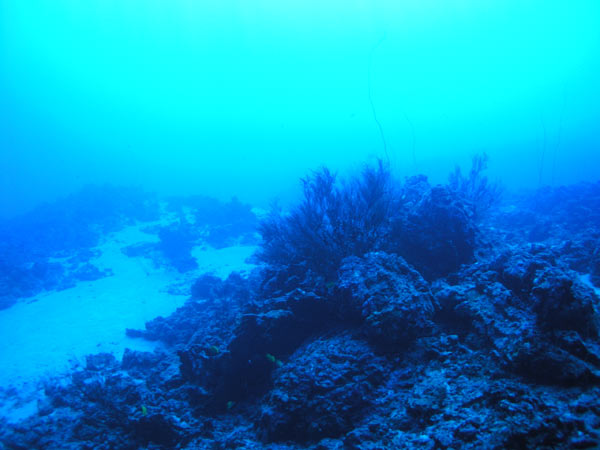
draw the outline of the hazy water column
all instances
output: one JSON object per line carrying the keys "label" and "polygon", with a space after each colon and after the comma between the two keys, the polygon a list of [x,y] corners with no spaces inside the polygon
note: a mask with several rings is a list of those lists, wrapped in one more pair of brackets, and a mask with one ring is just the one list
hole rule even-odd
{"label": "hazy water column", "polygon": [[456,163],[466,164],[473,153],[484,150],[490,155],[492,171],[514,187],[596,178],[600,151],[595,124],[600,122],[597,56],[600,52],[600,4],[592,0],[574,3],[539,1],[526,2],[426,1],[421,2],[297,1],[146,2],[7,0],[0,3],[0,165],[0,211],[5,215],[90,182],[134,183],[166,193],[200,192],[226,198],[235,193],[245,200],[266,204],[273,195],[292,196],[297,186],[295,179],[309,169],[326,163],[340,169],[355,167],[363,160],[383,154],[381,136],[369,100],[369,54],[382,35],[386,35],[371,59],[371,96],[391,160],[402,175],[421,170],[441,182]]}

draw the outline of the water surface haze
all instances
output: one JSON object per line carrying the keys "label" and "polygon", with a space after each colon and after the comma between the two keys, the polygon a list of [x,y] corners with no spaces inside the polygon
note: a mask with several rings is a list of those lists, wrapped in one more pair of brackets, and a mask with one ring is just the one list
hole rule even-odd
{"label": "water surface haze", "polygon": [[225,199],[234,196],[264,206],[274,197],[291,199],[298,193],[298,177],[325,164],[342,171],[374,158],[386,158],[401,176],[422,172],[441,183],[455,164],[466,165],[473,154],[484,151],[490,156],[490,174],[511,187],[531,187],[597,179],[600,160],[599,141],[600,2],[590,1],[403,1],[228,0],[199,2],[187,0],[147,1],[1,0],[0,13],[0,212],[7,217],[71,192],[88,183],[133,184],[163,194],[201,193]]}

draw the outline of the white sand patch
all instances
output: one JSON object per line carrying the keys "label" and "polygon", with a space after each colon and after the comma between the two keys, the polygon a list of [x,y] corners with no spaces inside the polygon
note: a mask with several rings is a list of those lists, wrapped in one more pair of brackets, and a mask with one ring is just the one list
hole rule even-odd
{"label": "white sand patch", "polygon": [[22,397],[20,406],[14,405],[8,408],[0,408],[0,415],[12,415],[12,420],[34,412],[31,401],[31,391],[39,380],[47,376],[54,376],[68,369],[76,362],[83,363],[85,355],[100,352],[110,352],[120,359],[125,348],[150,351],[157,345],[140,339],[126,338],[125,328],[143,328],[146,322],[158,316],[167,316],[184,303],[188,295],[174,295],[168,292],[168,286],[208,270],[225,279],[231,271],[245,271],[253,267],[243,261],[254,252],[255,247],[231,247],[218,250],[207,248],[193,249],[200,268],[192,274],[182,275],[173,270],[159,267],[150,260],[142,257],[128,257],[120,250],[125,246],[145,242],[156,242],[157,236],[141,232],[148,223],[126,228],[109,236],[98,248],[102,255],[90,262],[102,269],[111,269],[114,275],[90,282],[81,282],[72,288],[56,292],[48,292],[18,303],[10,308],[0,311],[0,388],[16,387]]}
{"label": "white sand patch", "polygon": [[10,396],[6,398],[3,398],[0,404],[0,416],[1,416],[10,423],[16,423],[38,412],[38,401],[42,399],[44,396],[43,392],[28,392],[28,395],[26,399],[18,396]]}
{"label": "white sand patch", "polygon": [[168,294],[165,289],[173,281],[174,275],[169,271],[155,267],[151,262],[142,258],[130,258],[122,253],[121,248],[132,243],[153,240],[153,236],[142,233],[134,226],[113,235],[98,248],[102,254],[92,263],[103,269],[110,268],[114,275],[94,281],[78,283],[75,287],[61,291],[41,294],[34,299],[19,303],[0,312],[0,386],[19,385],[48,374],[53,374],[68,368],[71,360],[78,360],[91,353],[112,352],[119,358],[126,347],[142,350],[152,350],[153,346],[145,341],[129,339],[125,336],[125,328],[142,328],[145,322],[159,315],[168,315],[184,303],[186,296]]}
{"label": "white sand patch", "polygon": [[196,260],[199,267],[196,272],[200,274],[210,272],[224,280],[233,271],[244,273],[251,271],[256,266],[245,261],[256,251],[257,246],[237,246],[227,247],[220,249],[215,249],[211,247],[201,247],[197,246],[192,251],[192,255]]}
{"label": "white sand patch", "polygon": [[580,275],[579,278],[582,282],[592,288],[599,297],[600,297],[600,288],[595,287],[591,281],[590,278],[590,274],[583,274],[585,275]]}

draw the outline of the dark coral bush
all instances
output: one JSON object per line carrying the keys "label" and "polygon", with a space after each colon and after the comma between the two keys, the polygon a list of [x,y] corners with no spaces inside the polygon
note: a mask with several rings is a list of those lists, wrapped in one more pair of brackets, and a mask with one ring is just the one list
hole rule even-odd
{"label": "dark coral bush", "polygon": [[301,204],[286,215],[276,210],[272,211],[268,218],[261,223],[259,229],[263,239],[261,249],[258,254],[259,260],[278,266],[287,266],[291,268],[300,266],[327,281],[332,280],[343,258],[353,255],[361,256],[382,246],[388,231],[394,202],[393,185],[389,169],[380,161],[375,167],[366,167],[360,176],[343,183],[338,183],[335,175],[325,168],[302,180],[304,198]]}
{"label": "dark coral bush", "polygon": [[326,167],[302,180],[304,197],[302,202],[287,215],[275,209],[259,226],[263,241],[257,258],[268,265],[264,278],[264,290],[278,296],[299,286],[313,289],[317,284],[326,287],[334,282],[343,259],[352,256],[361,257],[368,253],[379,251],[399,254],[427,279],[440,278],[459,269],[461,265],[472,260],[475,243],[475,230],[472,201],[448,186],[430,186],[425,176],[411,177],[403,184],[393,178],[388,167],[380,161],[376,166],[366,166],[360,175],[340,183]]}
{"label": "dark coral bush", "polygon": [[496,182],[490,182],[488,178],[484,173],[487,169],[488,157],[486,153],[473,155],[471,168],[467,176],[463,175],[459,166],[456,166],[455,170],[449,175],[449,187],[460,194],[464,198],[470,201],[475,215],[479,217],[500,201],[502,194],[502,188],[500,184]]}

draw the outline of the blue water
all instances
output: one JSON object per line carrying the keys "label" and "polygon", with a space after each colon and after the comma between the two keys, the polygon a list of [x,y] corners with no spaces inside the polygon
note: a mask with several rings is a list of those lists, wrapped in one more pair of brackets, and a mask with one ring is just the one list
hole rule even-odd
{"label": "blue water", "polygon": [[268,204],[273,197],[292,199],[298,194],[297,177],[323,164],[343,171],[385,154],[378,118],[390,161],[400,176],[422,172],[441,182],[457,163],[466,166],[472,155],[485,150],[490,156],[490,173],[511,187],[530,187],[596,179],[600,153],[596,123],[600,123],[600,57],[600,5],[595,1],[564,2],[530,1],[481,2],[464,0],[412,2],[272,1],[171,2],[39,1],[2,1],[0,5],[0,215],[9,216],[73,191],[87,183],[135,184],[165,194],[203,193],[227,200],[232,194],[255,204]]}
{"label": "blue water", "polygon": [[600,1],[563,1],[214,0],[0,0],[0,450],[25,449],[363,449],[563,449],[600,447]]}

